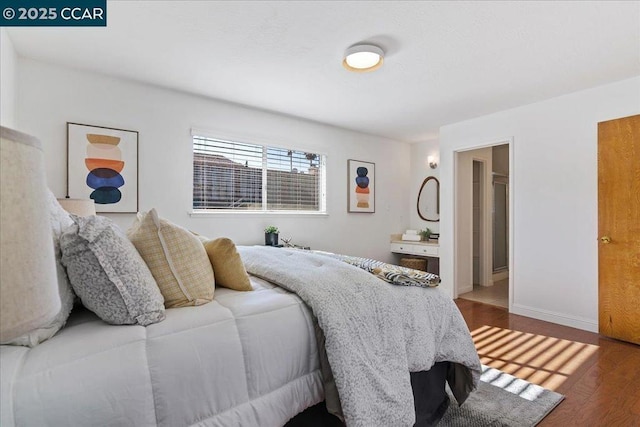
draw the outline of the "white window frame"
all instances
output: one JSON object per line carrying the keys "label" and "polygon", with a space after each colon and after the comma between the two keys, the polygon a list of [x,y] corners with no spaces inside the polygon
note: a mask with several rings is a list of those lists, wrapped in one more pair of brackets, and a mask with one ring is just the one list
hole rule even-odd
{"label": "white window frame", "polygon": [[[327,191],[326,187],[327,175],[327,155],[319,150],[307,147],[292,147],[296,144],[289,146],[281,143],[274,143],[262,137],[258,138],[232,135],[226,133],[193,128],[191,132],[190,145],[192,155],[191,192],[191,208],[188,214],[193,217],[206,217],[232,215],[256,215],[263,216],[267,215],[284,216],[328,216],[327,209]],[[263,177],[262,196],[262,209],[235,209],[231,208],[219,209],[197,209],[193,207],[194,202],[193,197],[194,183],[193,179],[194,171],[194,137],[262,146],[263,163],[262,170]],[[316,154],[320,157],[319,162],[321,177],[319,185],[320,197],[318,210],[291,210],[267,209],[267,192],[266,177],[267,173],[266,162],[267,150],[263,148],[289,149],[296,151],[311,152]]]}

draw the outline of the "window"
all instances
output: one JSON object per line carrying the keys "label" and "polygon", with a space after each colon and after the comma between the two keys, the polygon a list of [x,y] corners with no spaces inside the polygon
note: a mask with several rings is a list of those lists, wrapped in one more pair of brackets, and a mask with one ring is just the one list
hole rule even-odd
{"label": "window", "polygon": [[325,212],[325,155],[296,150],[230,141],[193,135],[193,210],[256,211],[288,211]]}

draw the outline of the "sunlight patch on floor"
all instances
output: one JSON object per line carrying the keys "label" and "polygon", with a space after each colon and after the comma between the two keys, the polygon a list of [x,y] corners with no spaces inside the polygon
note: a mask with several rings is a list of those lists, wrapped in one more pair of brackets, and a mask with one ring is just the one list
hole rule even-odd
{"label": "sunlight patch on floor", "polygon": [[555,390],[583,363],[597,351],[598,346],[562,339],[488,326],[485,325],[471,332],[476,347],[482,363],[522,379],[549,389]]}

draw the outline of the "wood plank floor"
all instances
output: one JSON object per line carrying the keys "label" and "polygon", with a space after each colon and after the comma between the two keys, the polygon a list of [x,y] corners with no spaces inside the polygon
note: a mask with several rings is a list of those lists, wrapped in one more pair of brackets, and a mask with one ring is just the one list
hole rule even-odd
{"label": "wood plank floor", "polygon": [[557,391],[565,396],[565,400],[540,423],[540,427],[561,426],[640,426],[640,346],[607,338],[597,334],[508,313],[507,309],[458,298],[456,302],[472,334],[482,361],[487,365],[501,369],[515,376]]}

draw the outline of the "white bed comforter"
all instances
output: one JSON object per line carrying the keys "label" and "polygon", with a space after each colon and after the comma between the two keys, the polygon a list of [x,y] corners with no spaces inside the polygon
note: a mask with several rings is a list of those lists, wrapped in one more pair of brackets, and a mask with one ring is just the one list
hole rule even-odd
{"label": "white bed comforter", "polygon": [[201,306],[166,310],[166,321],[146,326],[110,326],[88,311],[78,310],[72,314],[67,326],[54,337],[32,349],[14,346],[0,346],[0,424],[4,427],[17,426],[225,426],[281,426],[295,414],[323,400],[323,391],[312,318],[308,309],[298,297],[253,277],[254,292],[239,292],[221,288],[216,289],[214,302]]}

